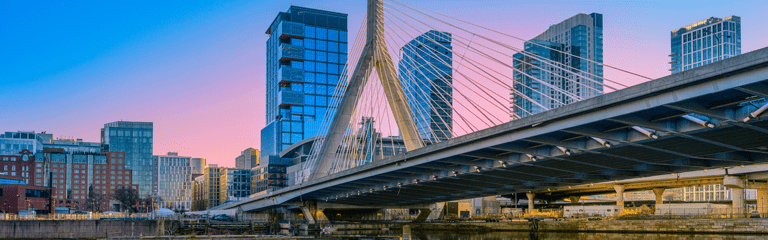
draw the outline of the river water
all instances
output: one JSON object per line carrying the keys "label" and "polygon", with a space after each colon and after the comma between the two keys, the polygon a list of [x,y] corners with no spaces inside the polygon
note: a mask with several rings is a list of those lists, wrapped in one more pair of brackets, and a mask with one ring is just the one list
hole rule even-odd
{"label": "river water", "polygon": [[559,240],[583,239],[596,240],[626,240],[649,240],[653,239],[674,240],[683,239],[687,240],[700,239],[725,240],[737,240],[768,239],[768,236],[754,235],[734,235],[730,234],[726,235],[700,234],[649,234],[645,233],[641,234],[617,233],[551,233],[541,232],[537,236],[533,236],[529,233],[525,232],[502,232],[480,233],[459,233],[437,232],[413,232],[411,238],[421,240],[507,240],[516,239]]}

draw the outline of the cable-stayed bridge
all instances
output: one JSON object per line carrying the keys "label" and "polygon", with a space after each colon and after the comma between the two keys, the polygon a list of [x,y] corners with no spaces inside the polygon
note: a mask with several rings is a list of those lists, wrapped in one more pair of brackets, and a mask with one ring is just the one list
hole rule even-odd
{"label": "cable-stayed bridge", "polygon": [[[337,110],[327,112],[322,130],[325,134],[316,138],[296,184],[276,191],[219,207],[255,211],[305,202],[319,202],[352,206],[409,206],[477,197],[529,192],[550,188],[749,164],[768,161],[768,126],[765,99],[768,95],[768,49],[762,49],[630,87],[602,76],[603,67],[630,77],[645,78],[640,75],[603,64],[591,56],[564,47],[523,40],[527,47],[545,47],[558,57],[546,58],[479,33],[483,31],[517,40],[522,39],[398,1],[368,0],[368,13],[352,49],[345,73],[346,79],[337,86],[332,103]],[[404,146],[407,152],[387,157],[384,150]],[[394,146],[397,137],[403,146]],[[604,94],[604,87],[614,91]],[[384,138],[385,134],[401,136]]]}

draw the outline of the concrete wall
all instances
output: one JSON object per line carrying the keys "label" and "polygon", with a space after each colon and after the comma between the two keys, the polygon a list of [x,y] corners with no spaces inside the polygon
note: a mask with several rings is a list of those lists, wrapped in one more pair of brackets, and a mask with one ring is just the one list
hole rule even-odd
{"label": "concrete wall", "polygon": [[[768,234],[768,219],[682,219],[680,220],[617,220],[595,221],[551,221],[539,222],[538,228],[542,232],[605,232],[628,233],[711,233],[715,234],[732,233],[755,234]],[[418,230],[435,230],[442,231],[446,230],[461,231],[530,231],[530,226],[528,222],[500,222],[496,223],[435,223],[413,224],[411,229]]]}
{"label": "concrete wall", "polygon": [[167,228],[169,230],[178,228],[181,224],[177,221],[163,220],[34,220],[32,221],[0,221],[0,239],[38,239],[61,238],[106,238],[118,236],[131,236],[164,235]]}

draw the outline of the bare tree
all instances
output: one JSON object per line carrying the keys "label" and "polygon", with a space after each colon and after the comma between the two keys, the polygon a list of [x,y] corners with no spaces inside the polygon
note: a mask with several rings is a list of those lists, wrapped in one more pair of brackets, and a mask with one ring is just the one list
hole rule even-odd
{"label": "bare tree", "polygon": [[132,189],[128,187],[124,187],[116,190],[115,189],[115,194],[113,196],[114,200],[116,200],[122,204],[120,205],[126,206],[129,210],[131,212],[135,212],[135,208],[136,204],[139,199],[138,193],[136,189]]}

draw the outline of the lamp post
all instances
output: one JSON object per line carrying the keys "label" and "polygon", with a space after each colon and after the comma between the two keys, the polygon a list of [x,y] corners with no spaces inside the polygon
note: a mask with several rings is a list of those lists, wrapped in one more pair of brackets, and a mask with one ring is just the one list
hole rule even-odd
{"label": "lamp post", "polygon": [[[721,39],[719,34],[713,34],[713,35],[717,40],[717,59],[718,61],[721,60],[722,53],[721,49],[722,51]],[[709,34],[711,34],[711,31],[705,29],[703,31]],[[729,35],[725,37],[728,39],[732,37]]]}

